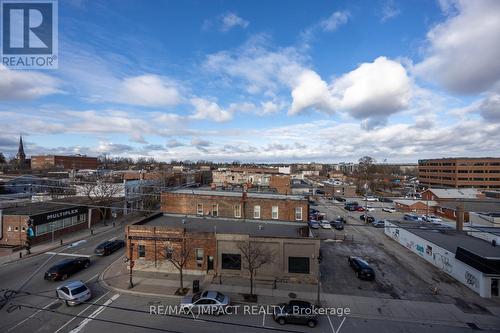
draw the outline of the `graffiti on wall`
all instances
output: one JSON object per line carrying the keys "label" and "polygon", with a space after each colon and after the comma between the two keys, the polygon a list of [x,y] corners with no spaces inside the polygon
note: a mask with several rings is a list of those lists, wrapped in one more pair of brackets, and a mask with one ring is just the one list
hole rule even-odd
{"label": "graffiti on wall", "polygon": [[466,271],[465,274],[465,278],[466,284],[476,289],[479,288],[479,281],[477,277],[468,271]]}
{"label": "graffiti on wall", "polygon": [[423,256],[424,252],[424,247],[420,245],[416,245],[416,249],[418,254],[422,256]]}
{"label": "graffiti on wall", "polygon": [[437,267],[438,267],[447,273],[451,273],[453,270],[453,268],[450,262],[448,257],[444,256],[443,255],[439,253],[435,253],[434,257],[434,261]]}

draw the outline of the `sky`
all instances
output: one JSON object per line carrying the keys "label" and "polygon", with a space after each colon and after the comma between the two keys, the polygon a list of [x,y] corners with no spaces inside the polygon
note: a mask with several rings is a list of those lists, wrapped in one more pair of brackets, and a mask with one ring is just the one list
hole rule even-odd
{"label": "sky", "polygon": [[193,1],[65,0],[58,3],[59,67],[54,70],[13,70],[0,65],[0,152],[11,156],[16,153],[19,135],[23,135],[26,155],[47,154],[80,154],[154,158],[161,161],[182,160],[234,161],[268,163],[312,162],[332,163],[356,161],[365,154],[390,163],[416,163],[420,158],[500,156],[500,0],[438,0],[263,1]]}

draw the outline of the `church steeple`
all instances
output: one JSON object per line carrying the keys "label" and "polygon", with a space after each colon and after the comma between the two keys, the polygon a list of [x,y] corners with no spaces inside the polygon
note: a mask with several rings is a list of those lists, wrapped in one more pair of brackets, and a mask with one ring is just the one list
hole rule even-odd
{"label": "church steeple", "polygon": [[17,159],[19,164],[20,169],[24,169],[26,165],[26,157],[23,144],[22,135],[20,135],[19,145],[18,152],[16,156]]}

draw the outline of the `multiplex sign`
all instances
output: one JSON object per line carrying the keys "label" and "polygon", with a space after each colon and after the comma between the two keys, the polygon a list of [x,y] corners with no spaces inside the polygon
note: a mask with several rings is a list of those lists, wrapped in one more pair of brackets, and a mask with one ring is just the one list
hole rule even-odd
{"label": "multiplex sign", "polygon": [[52,212],[48,213],[40,214],[31,217],[33,225],[38,225],[48,223],[66,218],[75,216],[86,213],[88,209],[82,205],[78,207],[73,207]]}

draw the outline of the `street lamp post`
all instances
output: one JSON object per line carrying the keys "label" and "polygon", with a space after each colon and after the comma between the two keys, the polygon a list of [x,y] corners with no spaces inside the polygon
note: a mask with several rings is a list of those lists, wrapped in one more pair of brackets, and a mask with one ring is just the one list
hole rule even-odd
{"label": "street lamp post", "polygon": [[134,264],[133,255],[133,244],[129,238],[130,245],[129,248],[129,288],[130,289],[132,289],[134,287],[133,280],[133,268]]}
{"label": "street lamp post", "polygon": [[366,224],[367,222],[367,196],[368,184],[366,183],[364,184],[365,194],[365,199],[364,220]]}

